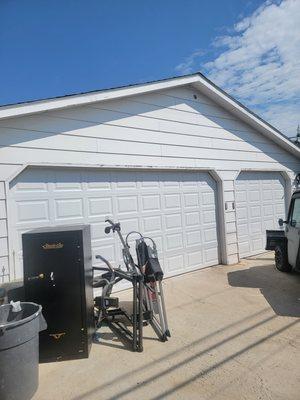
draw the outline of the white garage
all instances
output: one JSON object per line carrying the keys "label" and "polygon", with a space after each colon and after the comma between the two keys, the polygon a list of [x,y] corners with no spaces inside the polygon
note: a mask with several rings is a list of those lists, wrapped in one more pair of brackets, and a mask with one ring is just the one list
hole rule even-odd
{"label": "white garage", "polygon": [[120,220],[122,229],[125,234],[133,230],[142,232],[156,241],[164,269],[168,276],[211,265],[216,265],[219,261],[217,233],[216,201],[217,184],[207,172],[184,172],[178,173],[170,172],[100,171],[76,169],[46,169],[28,168],[10,183],[10,203],[12,219],[13,251],[16,256],[16,267],[18,275],[22,273],[22,249],[21,236],[23,232],[39,227],[72,224],[91,224],[93,254],[101,254],[118,266],[121,250],[116,236],[104,234],[105,217],[108,216],[116,221]]}
{"label": "white garage", "polygon": [[21,233],[34,228],[85,223],[91,225],[93,254],[102,254],[117,264],[123,259],[116,237],[104,235],[105,216],[120,221],[124,231],[139,230],[156,240],[165,273],[169,276],[221,263],[234,264],[241,258],[264,251],[265,229],[277,227],[277,219],[285,216],[285,206],[293,189],[295,175],[300,172],[300,149],[276,129],[236,101],[202,75],[198,73],[175,78],[118,88],[0,107],[0,282],[23,280]]}
{"label": "white garage", "polygon": [[238,241],[239,253],[240,257],[245,257],[257,254],[263,252],[265,248],[266,229],[278,229],[278,218],[285,218],[285,211],[286,207],[285,202],[285,181],[283,177],[280,173],[272,172],[267,173],[253,172],[242,172],[238,177],[235,184],[236,194],[236,212]]}

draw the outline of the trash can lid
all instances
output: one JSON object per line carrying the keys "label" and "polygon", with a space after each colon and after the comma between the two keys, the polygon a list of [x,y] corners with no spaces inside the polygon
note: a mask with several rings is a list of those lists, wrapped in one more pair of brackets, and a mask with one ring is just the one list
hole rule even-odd
{"label": "trash can lid", "polygon": [[12,310],[13,308],[11,304],[5,304],[0,306],[0,329],[9,329],[28,322],[35,318],[40,314],[42,310],[42,306],[35,303],[29,302],[20,302],[21,311],[13,312]]}

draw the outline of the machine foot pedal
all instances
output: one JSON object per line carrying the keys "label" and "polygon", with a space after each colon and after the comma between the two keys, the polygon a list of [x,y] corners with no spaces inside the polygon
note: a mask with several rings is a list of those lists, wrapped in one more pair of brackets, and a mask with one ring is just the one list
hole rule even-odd
{"label": "machine foot pedal", "polygon": [[[105,308],[111,308],[109,307],[118,308],[119,306],[119,298],[113,297],[105,297],[99,296],[94,299],[95,300],[95,304],[97,307],[101,307],[104,305]],[[104,304],[103,302],[104,300]]]}

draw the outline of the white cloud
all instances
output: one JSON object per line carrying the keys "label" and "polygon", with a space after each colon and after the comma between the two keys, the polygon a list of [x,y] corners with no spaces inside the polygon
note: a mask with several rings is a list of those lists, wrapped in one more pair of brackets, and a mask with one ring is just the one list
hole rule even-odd
{"label": "white cloud", "polygon": [[278,128],[281,132],[288,134],[291,138],[296,136],[296,130],[300,120],[299,103],[291,103],[283,104],[279,102],[277,104],[273,104],[267,107],[263,110],[252,108],[253,111],[263,116],[263,118],[274,126]]}
{"label": "white cloud", "polygon": [[[236,23],[231,34],[216,38],[213,44],[220,54],[212,60],[202,65],[202,69],[211,80],[248,106],[288,136],[294,136],[297,126],[300,121],[300,0],[284,0],[279,2],[267,1],[251,15],[244,18]],[[188,66],[189,70],[195,70],[195,63],[201,61],[197,55],[192,55]]]}
{"label": "white cloud", "polygon": [[197,50],[194,52],[189,56],[181,63],[175,67],[175,70],[180,73],[185,74],[189,74],[193,72],[195,63],[198,57],[202,56],[204,53],[204,52],[200,50]]}

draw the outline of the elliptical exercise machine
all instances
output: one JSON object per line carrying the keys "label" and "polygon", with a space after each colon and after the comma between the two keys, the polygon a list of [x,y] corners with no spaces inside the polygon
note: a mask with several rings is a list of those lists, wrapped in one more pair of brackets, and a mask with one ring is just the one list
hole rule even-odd
{"label": "elliptical exercise machine", "polygon": [[[105,229],[105,233],[108,234],[112,231],[117,233],[121,242],[123,258],[126,268],[126,272],[120,268],[115,268],[103,257],[97,254],[96,258],[104,262],[108,268],[98,267],[93,267],[93,271],[106,271],[106,273],[94,277],[93,286],[96,288],[102,287],[102,295],[95,298],[96,327],[99,328],[104,320],[109,326],[131,342],[133,351],[143,351],[143,325],[150,324],[161,341],[166,341],[170,334],[167,323],[167,319],[162,285],[163,273],[157,255],[156,243],[151,238],[142,236],[141,233],[135,231],[129,232],[125,240],[122,235],[120,224],[107,219],[109,225]],[[133,311],[131,316],[119,307],[118,299],[111,296],[113,286],[123,279],[132,283],[133,287]],[[128,238],[134,234],[138,235],[136,243],[137,265],[134,261],[129,249]],[[119,319],[120,316],[124,317],[132,326],[131,330],[123,323]],[[146,243],[146,240],[150,241],[152,246]]]}
{"label": "elliptical exercise machine", "polygon": [[[93,283],[94,288],[102,287],[102,295],[94,299],[95,304],[96,324],[96,328],[100,328],[104,320],[110,326],[112,330],[117,330],[119,334],[131,343],[133,351],[143,352],[143,316],[143,307],[142,303],[143,291],[143,277],[133,260],[129,251],[129,247],[126,244],[121,233],[120,223],[114,223],[108,219],[104,222],[111,224],[104,229],[107,235],[110,231],[117,232],[123,246],[123,257],[126,268],[126,272],[120,268],[115,268],[102,256],[96,254],[96,259],[99,259],[107,265],[107,268],[97,267],[93,267],[93,271],[108,271],[100,276],[94,276]],[[119,308],[119,303],[117,298],[110,297],[113,286],[124,279],[132,283],[133,288],[132,305],[132,315],[129,315],[127,311]],[[123,321],[115,317],[122,317],[126,319],[132,327],[130,331]]]}

